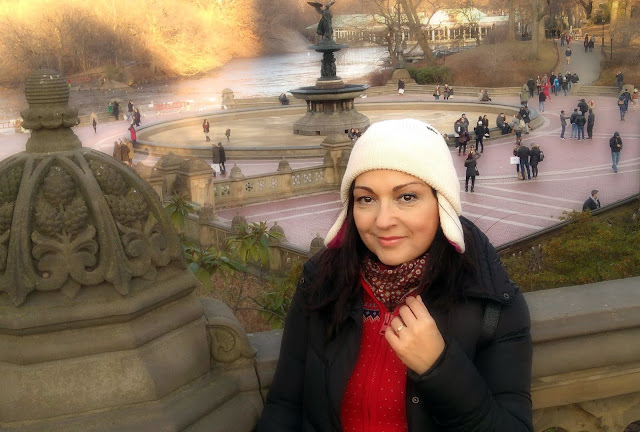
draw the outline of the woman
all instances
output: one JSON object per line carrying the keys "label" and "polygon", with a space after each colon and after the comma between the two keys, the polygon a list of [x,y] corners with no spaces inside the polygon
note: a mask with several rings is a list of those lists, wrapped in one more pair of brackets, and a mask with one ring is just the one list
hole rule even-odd
{"label": "woman", "polygon": [[97,115],[94,113],[96,112],[92,112],[90,116],[90,122],[94,130],[94,133],[97,133]]}
{"label": "woman", "polygon": [[435,100],[439,100],[440,94],[440,85],[437,85],[435,89],[434,90],[433,95],[435,99]]}
{"label": "woman", "polygon": [[443,98],[444,100],[448,100],[450,95],[450,89],[447,83],[445,83],[443,91]]}
{"label": "woman", "polygon": [[541,160],[541,152],[539,144],[535,143],[532,143],[531,150],[530,160],[530,164],[532,172],[532,178],[536,178],[538,174],[538,164]]}
{"label": "woman", "polygon": [[458,150],[459,148],[458,156],[462,155],[466,155],[466,148],[467,144],[470,139],[469,133],[465,130],[463,128],[459,134],[458,141]]}
{"label": "woman", "polygon": [[469,154],[465,160],[464,164],[466,168],[465,183],[465,192],[468,192],[468,187],[469,179],[471,179],[471,193],[474,193],[475,179],[476,175],[478,175],[477,163],[477,159],[481,157],[481,155],[476,153],[476,151],[472,149]]}
{"label": "woman", "polygon": [[484,127],[484,137],[485,139],[489,139],[490,138],[489,129],[489,122],[488,117],[485,113],[482,118],[482,122]]}
{"label": "woman", "polygon": [[133,115],[133,120],[136,127],[139,127],[140,125],[141,119],[141,115],[138,108],[135,108]]}
{"label": "woman", "polygon": [[[520,291],[508,278],[486,236],[468,220],[460,217],[461,207],[458,180],[447,145],[437,131],[416,119],[382,121],[372,125],[352,149],[341,187],[343,209],[324,241],[328,247],[306,263],[286,320],[278,366],[257,428],[258,432],[283,431],[491,431],[532,432],[530,382],[532,352],[527,305]],[[495,334],[490,343],[479,337],[486,312],[496,306],[500,314]]]}

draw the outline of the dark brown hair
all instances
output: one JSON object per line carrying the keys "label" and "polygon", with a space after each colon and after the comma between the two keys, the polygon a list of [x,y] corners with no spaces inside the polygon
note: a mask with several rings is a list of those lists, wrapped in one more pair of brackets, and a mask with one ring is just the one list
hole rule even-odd
{"label": "dark brown hair", "polygon": [[[344,322],[351,310],[353,303],[361,301],[362,290],[360,282],[360,272],[361,264],[366,255],[371,253],[363,243],[357,230],[353,213],[354,201],[352,184],[348,194],[349,198],[345,223],[344,236],[341,247],[334,249],[325,249],[312,258],[316,270],[309,285],[308,311],[320,311],[327,321],[327,338],[332,339],[339,333]],[[458,282],[461,275],[466,271],[475,271],[475,247],[472,234],[467,227],[463,227],[466,249],[464,253],[458,253],[448,240],[439,225],[429,252],[432,271],[424,274],[420,284],[425,300],[432,304],[438,304],[445,308],[462,299],[462,288]]]}

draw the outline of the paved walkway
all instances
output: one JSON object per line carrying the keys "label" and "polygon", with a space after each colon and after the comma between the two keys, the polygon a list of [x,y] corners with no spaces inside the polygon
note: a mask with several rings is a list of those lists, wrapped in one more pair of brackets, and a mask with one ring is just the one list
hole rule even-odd
{"label": "paved walkway", "polygon": [[[567,66],[565,52],[567,46],[561,46],[558,39],[557,44],[559,55],[559,66],[557,71],[564,74],[567,70],[573,73],[577,73],[580,79],[580,83],[584,85],[592,85],[599,77],[600,73],[601,47],[597,42],[592,52],[585,53],[583,45],[584,38],[573,40],[570,45],[572,50],[571,61],[570,65]],[[596,38],[598,43],[602,40],[600,38]]]}
{"label": "paved walkway", "polygon": [[[560,140],[559,111],[563,108],[567,114],[572,112],[578,101],[576,96],[552,96],[543,114],[544,124],[523,139],[525,144],[539,143],[545,154],[545,161],[539,164],[540,173],[537,179],[523,182],[517,179],[514,167],[509,164],[514,138],[510,136],[494,138],[486,141],[484,154],[478,163],[481,175],[477,180],[474,194],[462,192],[463,214],[484,230],[495,245],[503,244],[557,223],[565,211],[579,210],[592,189],[599,189],[601,202],[605,204],[639,193],[640,185],[640,131],[637,125],[640,118],[640,111],[630,111],[625,122],[620,122],[615,97],[594,97],[596,118],[593,141]],[[250,221],[266,220],[270,223],[277,221],[284,229],[289,242],[306,249],[316,234],[325,235],[340,210],[339,194],[332,192],[220,211],[217,216],[224,221],[230,221],[235,214],[242,214]],[[85,145],[111,154],[113,141],[126,133],[126,121],[99,125],[97,135],[89,126],[80,126],[73,129]],[[577,70],[584,84],[593,79],[599,59],[599,52],[586,53],[576,40],[573,44],[572,72]],[[0,136],[0,159],[23,150],[28,134]],[[624,143],[618,174],[612,172],[608,140],[614,131],[619,131]],[[238,161],[245,175],[273,172],[277,167],[277,161]],[[401,98],[396,95],[369,97],[367,101],[394,101],[432,100],[431,95],[407,95]],[[453,149],[452,157],[462,184],[464,177],[463,159]],[[293,169],[321,164],[319,159],[291,160]],[[394,111],[389,116],[419,117],[426,114],[417,111]],[[158,158],[135,155],[135,161],[153,165]],[[496,102],[517,105],[520,101],[514,97],[495,98]],[[187,113],[162,115],[162,120],[184,117]],[[490,118],[490,126],[494,125],[495,118]],[[456,98],[455,102],[465,101],[465,98]],[[227,168],[231,167],[234,161],[228,161]],[[441,101],[445,112],[447,102]],[[385,118],[383,113],[374,120]],[[532,100],[532,108],[538,105]]]}

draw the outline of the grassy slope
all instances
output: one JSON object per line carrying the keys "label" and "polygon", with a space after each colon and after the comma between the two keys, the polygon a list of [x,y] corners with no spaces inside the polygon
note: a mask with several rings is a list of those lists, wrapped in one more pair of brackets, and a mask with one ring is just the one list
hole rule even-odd
{"label": "grassy slope", "polygon": [[531,43],[530,41],[515,41],[489,45],[480,45],[479,47],[461,52],[446,58],[446,66],[452,69],[455,85],[468,86],[491,87],[520,86],[526,82],[532,74],[541,76],[553,70],[557,60],[556,52],[551,43],[542,44],[539,51],[539,59],[534,61],[528,59]]}

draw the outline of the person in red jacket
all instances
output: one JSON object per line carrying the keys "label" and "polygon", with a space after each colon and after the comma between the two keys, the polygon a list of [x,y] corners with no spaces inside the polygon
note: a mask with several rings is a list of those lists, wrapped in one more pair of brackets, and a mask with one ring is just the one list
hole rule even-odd
{"label": "person in red jacket", "polygon": [[450,152],[441,134],[428,124],[412,119],[375,122],[353,146],[341,184],[342,211],[324,240],[327,247],[306,262],[286,320],[277,368],[257,428],[258,432],[308,431],[383,432],[499,431],[532,432],[531,377],[532,347],[528,309],[523,296],[507,275],[487,237],[471,222],[461,216],[460,185]]}

